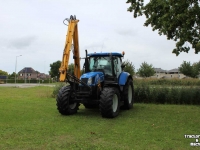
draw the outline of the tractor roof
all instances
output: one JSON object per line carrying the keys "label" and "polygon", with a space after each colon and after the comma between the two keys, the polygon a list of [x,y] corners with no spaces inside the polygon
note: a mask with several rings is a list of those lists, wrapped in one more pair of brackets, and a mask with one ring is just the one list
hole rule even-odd
{"label": "tractor roof", "polygon": [[113,52],[108,53],[110,52],[103,52],[101,53],[91,53],[87,55],[90,56],[94,56],[92,57],[99,56],[110,56],[110,55],[114,56],[123,57],[123,55],[121,53]]}

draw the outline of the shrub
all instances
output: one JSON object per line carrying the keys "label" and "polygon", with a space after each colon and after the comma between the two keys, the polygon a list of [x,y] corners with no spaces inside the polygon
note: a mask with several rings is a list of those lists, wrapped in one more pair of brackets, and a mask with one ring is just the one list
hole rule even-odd
{"label": "shrub", "polygon": [[54,98],[56,97],[59,91],[62,87],[66,85],[66,83],[64,82],[60,82],[56,84],[53,91],[51,96]]}
{"label": "shrub", "polygon": [[153,79],[150,78],[146,79],[134,79],[134,84],[137,85],[144,83],[150,85],[163,85],[178,86],[200,86],[200,80],[198,79]]}
{"label": "shrub", "polygon": [[134,90],[134,94],[136,102],[140,102],[141,103],[142,102],[147,103],[151,102],[149,101],[150,99],[149,100],[150,94],[150,88],[147,84],[143,83],[138,85],[137,85]]}
{"label": "shrub", "polygon": [[180,88],[176,87],[172,87],[170,90],[168,102],[166,103],[171,104],[180,104],[180,97],[181,99],[180,94]]}
{"label": "shrub", "polygon": [[153,87],[148,85],[147,83],[143,83],[136,86],[135,87],[135,92],[134,94],[135,102],[143,103],[147,103],[166,104],[192,104],[196,105],[200,104],[200,87],[190,87],[186,86],[178,87],[171,87],[157,86]]}

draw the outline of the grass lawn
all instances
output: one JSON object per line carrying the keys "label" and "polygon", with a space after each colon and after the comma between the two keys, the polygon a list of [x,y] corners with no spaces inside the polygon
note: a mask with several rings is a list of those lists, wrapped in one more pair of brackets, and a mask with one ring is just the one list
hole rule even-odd
{"label": "grass lawn", "polygon": [[56,104],[55,99],[50,97],[53,88],[49,87],[20,88],[0,87],[0,150],[9,149],[42,149],[95,149],[135,149],[133,150],[142,149],[176,149],[195,149],[200,147],[190,147],[190,143],[195,141],[195,139],[185,139],[184,134],[200,134],[200,106],[172,105],[139,104],[138,103],[134,104],[134,109],[127,111],[121,111],[119,116],[113,119],[108,119],[102,118],[98,110],[87,110],[81,105],[78,113],[71,116],[61,116],[56,109]]}

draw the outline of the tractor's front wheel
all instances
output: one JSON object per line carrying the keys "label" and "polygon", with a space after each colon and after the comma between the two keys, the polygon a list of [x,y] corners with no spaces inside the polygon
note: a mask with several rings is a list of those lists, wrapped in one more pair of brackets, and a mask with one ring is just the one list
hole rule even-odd
{"label": "tractor's front wheel", "polygon": [[71,90],[71,86],[65,86],[60,89],[56,99],[57,104],[57,108],[59,112],[63,115],[69,115],[77,113],[77,112],[79,105],[78,103],[74,102],[74,98]]}
{"label": "tractor's front wheel", "polygon": [[105,87],[102,92],[100,98],[100,110],[102,117],[110,118],[114,118],[114,117],[118,116],[119,112],[120,101],[120,97],[119,90],[117,88],[111,87]]}

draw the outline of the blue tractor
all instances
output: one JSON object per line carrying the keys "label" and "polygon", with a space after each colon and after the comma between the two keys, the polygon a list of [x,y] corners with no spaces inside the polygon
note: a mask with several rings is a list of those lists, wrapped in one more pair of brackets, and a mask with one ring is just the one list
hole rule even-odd
{"label": "blue tractor", "polygon": [[[60,89],[56,99],[57,107],[58,111],[63,115],[69,115],[77,113],[80,104],[83,104],[87,108],[99,108],[102,116],[108,118],[113,118],[117,116],[121,107],[125,109],[129,109],[133,107],[133,93],[134,89],[132,76],[128,73],[123,71],[124,66],[122,63],[122,57],[124,57],[124,53],[118,53],[114,52],[106,53],[95,53],[87,54],[87,49],[85,58],[84,69],[85,73],[81,76],[80,65],[79,40],[78,39],[78,22],[80,21],[75,18],[77,17],[71,15],[69,19],[67,17],[63,22],[66,26],[66,21],[68,21],[68,30],[66,38],[65,47],[63,53],[63,58],[59,69],[60,75],[59,81],[69,83],[68,85],[63,87]],[[67,72],[68,68],[69,58],[71,50],[73,52],[74,66],[74,74],[72,75]]]}
{"label": "blue tractor", "polygon": [[123,71],[122,57],[125,56],[120,53],[113,52],[109,53],[93,53],[89,54],[88,55],[86,51],[86,55],[84,67],[85,72],[79,79],[72,75],[68,74],[66,78],[68,83],[71,84],[60,89],[59,93],[57,97],[57,107],[60,113],[64,115],[70,115],[76,113],[81,102],[86,108],[99,108],[101,113],[102,117],[111,118],[116,117],[119,113],[120,107],[124,109],[131,109],[133,106],[133,98],[134,92],[133,81],[132,76],[128,73]]}

